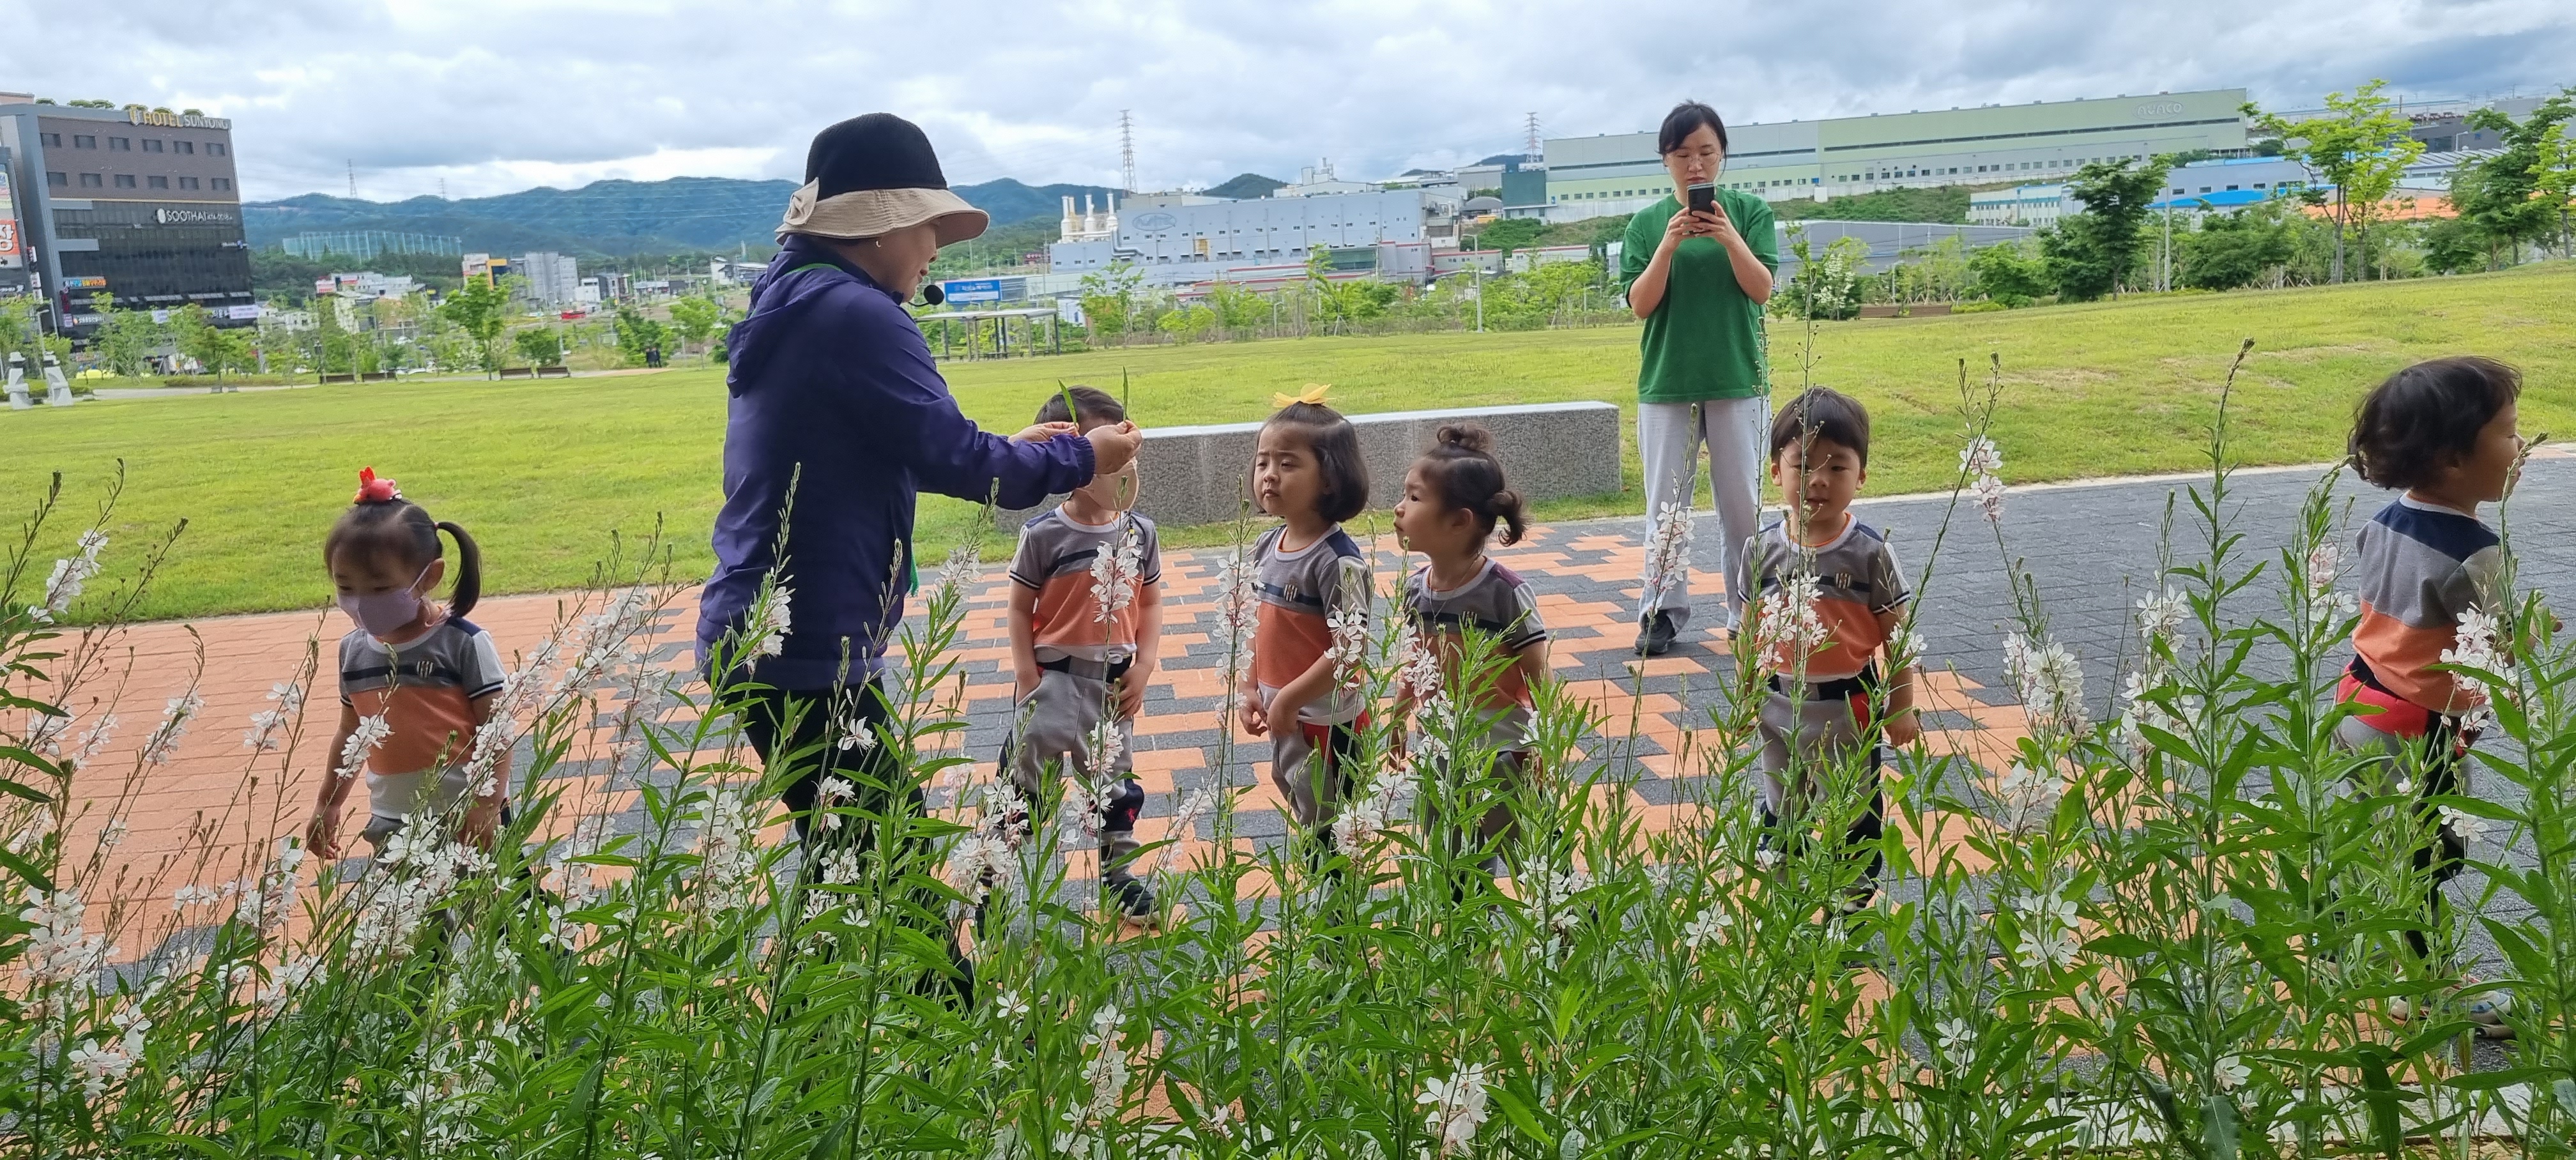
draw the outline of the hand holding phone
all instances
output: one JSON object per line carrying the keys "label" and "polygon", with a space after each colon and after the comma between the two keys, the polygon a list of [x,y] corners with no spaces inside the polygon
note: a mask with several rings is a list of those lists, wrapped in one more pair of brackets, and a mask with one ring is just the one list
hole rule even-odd
{"label": "hand holding phone", "polygon": [[1701,182],[1690,185],[1687,189],[1687,209],[1694,212],[1714,212],[1716,203],[1714,183]]}

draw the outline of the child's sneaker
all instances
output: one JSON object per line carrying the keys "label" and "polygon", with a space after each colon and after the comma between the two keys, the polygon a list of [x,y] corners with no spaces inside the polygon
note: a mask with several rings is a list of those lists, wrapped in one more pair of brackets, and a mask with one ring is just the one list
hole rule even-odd
{"label": "child's sneaker", "polygon": [[[2467,1001],[2462,1013],[2475,1027],[2478,1035],[2483,1038],[2500,1040],[2515,1038],[2515,1031],[2506,1018],[2512,1010],[2511,992],[2500,989],[2490,989]],[[2402,1024],[2413,1022],[2417,1005],[2412,997],[2398,996],[2388,1000],[2387,1014],[2391,1021]],[[2475,978],[2463,980],[2463,988],[2478,985]]]}
{"label": "child's sneaker", "polygon": [[1121,869],[1111,871],[1104,880],[1104,889],[1110,902],[1125,922],[1139,926],[1152,926],[1158,914],[1156,897],[1150,887],[1141,880]]}

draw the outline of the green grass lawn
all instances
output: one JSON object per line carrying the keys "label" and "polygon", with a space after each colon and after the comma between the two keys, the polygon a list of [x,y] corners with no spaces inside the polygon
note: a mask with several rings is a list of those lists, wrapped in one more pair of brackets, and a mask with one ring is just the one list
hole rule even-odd
{"label": "green grass lawn", "polygon": [[[716,371],[542,382],[381,384],[88,403],[68,411],[0,412],[0,487],[23,510],[55,469],[67,474],[68,513],[41,550],[57,552],[122,458],[130,480],[115,532],[126,548],[183,517],[191,522],[146,611],[163,617],[313,607],[329,597],[318,545],[366,465],[400,480],[409,496],[472,530],[485,546],[488,592],[551,590],[584,583],[616,531],[635,538],[662,524],[682,575],[702,575],[711,562],[705,539],[717,503],[725,392]],[[2521,408],[2526,431],[2576,432],[2575,264],[2557,263],[2498,274],[2321,289],[2187,296],[1937,318],[1848,322],[1821,328],[1813,379],[1857,394],[1873,411],[1872,493],[1945,488],[1957,462],[1957,361],[1981,378],[1989,351],[2003,357],[2005,395],[1995,430],[2012,482],[2171,471],[2201,463],[2217,387],[2240,339],[2256,339],[2233,427],[2236,453],[2248,464],[2318,461],[2339,455],[2352,404],[2367,386],[2407,361],[2448,353],[2485,352],[2522,365],[2531,381]],[[1636,329],[1292,340],[1138,349],[949,366],[948,375],[966,412],[991,428],[1016,429],[1060,380],[1117,389],[1125,374],[1136,419],[1148,426],[1238,421],[1264,416],[1272,392],[1329,382],[1336,406],[1351,412],[1588,399],[1633,404]],[[967,504],[925,500],[923,552],[936,558],[972,524]],[[1638,510],[1632,449],[1627,494],[1547,505],[1550,519]],[[1774,326],[1774,365],[1783,395],[1798,384],[1799,328]],[[1212,533],[1174,529],[1170,543],[1205,542]]]}

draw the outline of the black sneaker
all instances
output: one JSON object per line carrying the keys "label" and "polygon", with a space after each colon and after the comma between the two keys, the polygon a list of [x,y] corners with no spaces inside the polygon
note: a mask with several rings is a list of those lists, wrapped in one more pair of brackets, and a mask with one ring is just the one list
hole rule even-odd
{"label": "black sneaker", "polygon": [[1677,636],[1677,628],[1670,610],[1657,610],[1643,619],[1635,647],[1636,652],[1643,656],[1661,656],[1670,651]]}
{"label": "black sneaker", "polygon": [[1110,901],[1122,919],[1132,925],[1145,926],[1151,925],[1157,917],[1157,901],[1153,892],[1144,882],[1123,871],[1112,871],[1103,884]]}

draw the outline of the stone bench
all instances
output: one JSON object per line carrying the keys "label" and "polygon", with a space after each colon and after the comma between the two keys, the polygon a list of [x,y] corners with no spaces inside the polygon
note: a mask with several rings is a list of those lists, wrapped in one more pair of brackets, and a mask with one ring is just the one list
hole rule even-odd
{"label": "stone bench", "polygon": [[500,380],[534,378],[534,369],[529,367],[501,367],[496,374]]}
{"label": "stone bench", "polygon": [[[1614,403],[1587,401],[1350,415],[1371,477],[1370,509],[1390,509],[1401,497],[1405,474],[1444,423],[1474,422],[1489,430],[1510,486],[1531,502],[1620,491],[1622,416]],[[1139,511],[1161,525],[1176,527],[1233,521],[1249,496],[1249,476],[1261,423],[1148,428],[1139,458]],[[1000,526],[1011,529],[1062,498],[1057,496],[1040,508],[998,514]]]}
{"label": "stone bench", "polygon": [[558,365],[548,365],[535,368],[535,378],[569,378],[572,374],[568,366]]}
{"label": "stone bench", "polygon": [[353,383],[358,380],[356,374],[324,373],[319,375],[317,381],[324,385]]}

